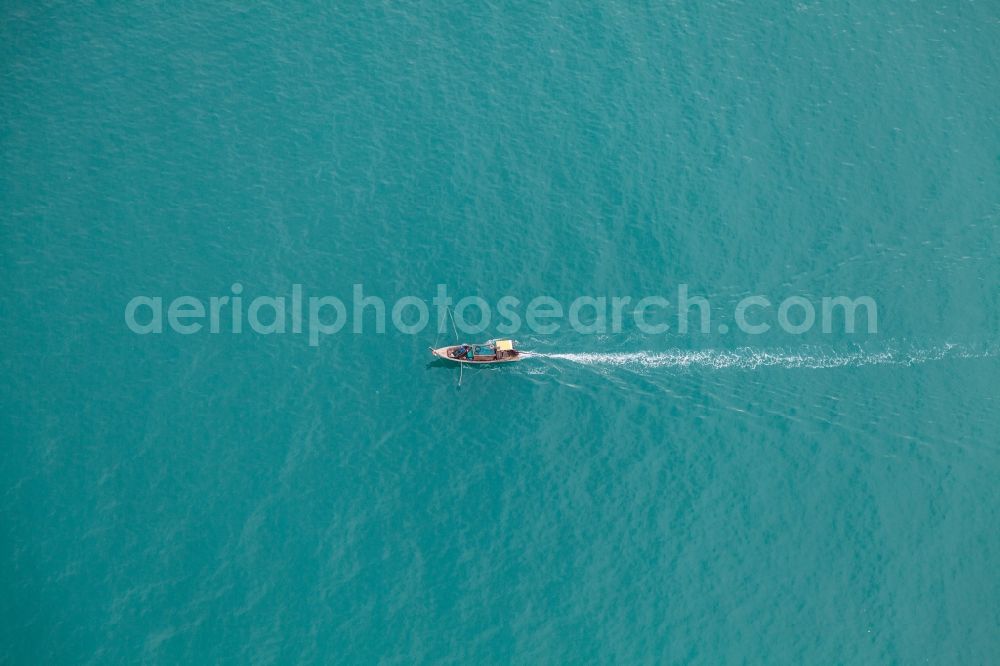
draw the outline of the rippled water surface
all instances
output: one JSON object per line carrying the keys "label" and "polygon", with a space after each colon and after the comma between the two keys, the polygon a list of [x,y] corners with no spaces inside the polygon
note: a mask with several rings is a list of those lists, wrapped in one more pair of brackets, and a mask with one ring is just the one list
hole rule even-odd
{"label": "rippled water surface", "polygon": [[[0,443],[0,662],[15,664],[385,662],[991,663],[1000,655],[1000,492],[1000,116],[1000,12],[996,3],[710,3],[429,5],[425,4],[5,3],[0,22]],[[671,294],[683,282],[726,322],[744,296],[871,296],[878,304],[878,333],[707,333],[644,335],[631,323],[615,334],[523,333],[516,337],[538,356],[495,368],[460,369],[432,360],[426,349],[450,334],[375,333],[370,311],[362,335],[345,329],[310,348],[306,334],[134,334],[124,325],[124,306],[133,296],[229,295],[238,281],[246,297],[289,294],[292,284],[350,301],[354,283],[386,299],[433,296],[440,282],[454,294],[520,298]]]}

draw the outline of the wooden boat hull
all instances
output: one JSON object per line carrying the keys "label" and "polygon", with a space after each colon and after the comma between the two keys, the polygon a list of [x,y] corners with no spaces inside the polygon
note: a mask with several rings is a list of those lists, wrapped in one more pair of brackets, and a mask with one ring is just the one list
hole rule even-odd
{"label": "wooden boat hull", "polygon": [[463,345],[453,345],[449,346],[437,348],[430,348],[431,353],[435,356],[441,359],[457,363],[474,364],[495,364],[515,362],[521,360],[522,357],[520,353],[516,352],[511,356],[503,358],[495,359],[478,360],[463,358],[454,358],[449,355],[452,350],[456,349]]}

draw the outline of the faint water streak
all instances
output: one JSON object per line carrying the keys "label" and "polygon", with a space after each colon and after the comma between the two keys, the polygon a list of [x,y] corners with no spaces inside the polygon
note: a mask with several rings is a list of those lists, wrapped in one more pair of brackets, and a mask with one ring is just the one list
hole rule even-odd
{"label": "faint water streak", "polygon": [[672,350],[660,352],[570,353],[536,354],[546,358],[563,360],[586,365],[622,367],[633,369],[703,367],[717,369],[753,369],[765,367],[820,369],[882,365],[907,366],[950,358],[989,358],[997,355],[996,349],[976,349],[960,345],[946,344],[939,347],[922,349],[843,352],[814,348],[765,350],[746,347],[729,350]]}

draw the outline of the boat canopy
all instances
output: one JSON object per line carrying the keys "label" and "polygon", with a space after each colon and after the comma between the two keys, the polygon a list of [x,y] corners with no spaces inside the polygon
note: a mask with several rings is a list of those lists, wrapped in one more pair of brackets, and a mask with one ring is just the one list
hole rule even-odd
{"label": "boat canopy", "polygon": [[495,343],[496,349],[499,351],[509,351],[513,350],[513,340],[505,339],[507,340],[497,340]]}

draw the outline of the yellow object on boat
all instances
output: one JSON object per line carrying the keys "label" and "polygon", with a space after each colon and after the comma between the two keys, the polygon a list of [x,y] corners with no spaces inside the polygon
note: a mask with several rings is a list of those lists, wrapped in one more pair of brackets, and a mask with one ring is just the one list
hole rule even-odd
{"label": "yellow object on boat", "polygon": [[499,351],[509,351],[513,350],[513,340],[496,340],[496,349]]}

